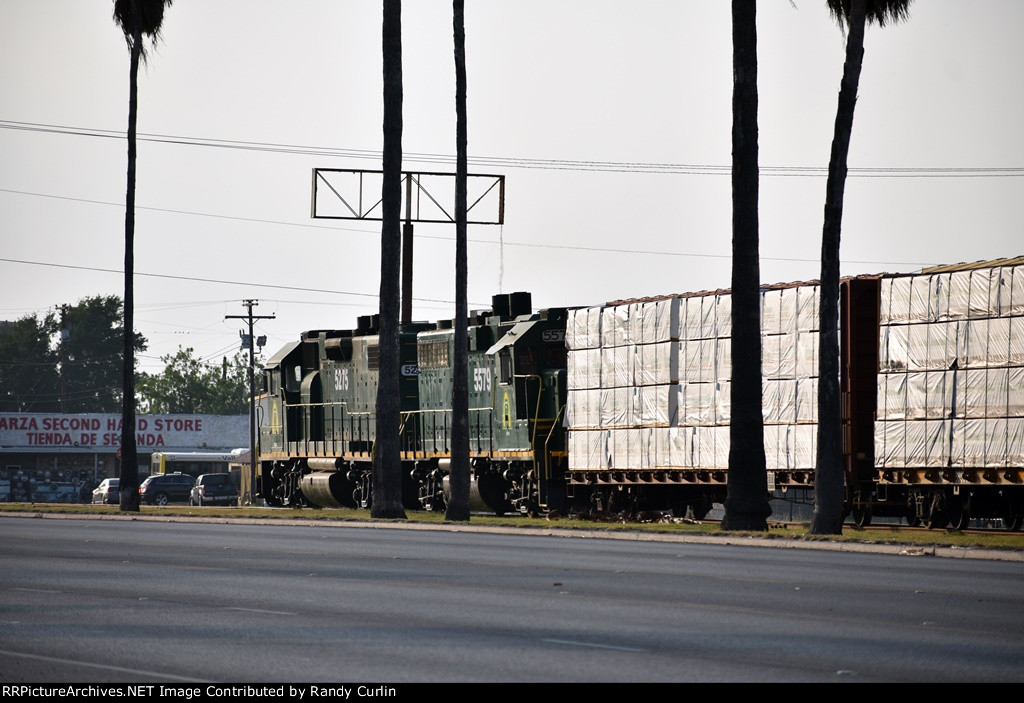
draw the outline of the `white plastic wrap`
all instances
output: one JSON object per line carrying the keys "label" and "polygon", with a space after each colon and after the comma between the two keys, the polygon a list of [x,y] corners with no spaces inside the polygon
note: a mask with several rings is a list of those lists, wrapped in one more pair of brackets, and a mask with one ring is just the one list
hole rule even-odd
{"label": "white plastic wrap", "polygon": [[1008,370],[1007,393],[1007,416],[1014,418],[1024,418],[1024,367],[1016,367]]}
{"label": "white plastic wrap", "polygon": [[634,371],[634,378],[636,385],[643,386],[679,383],[679,342],[666,341],[661,343],[645,344],[636,346],[636,363]]}
{"label": "white plastic wrap", "polygon": [[818,378],[800,378],[795,381],[796,387],[796,396],[795,419],[796,423],[818,423]]}
{"label": "white plastic wrap", "polygon": [[715,362],[713,374],[714,379],[708,380],[731,381],[732,376],[731,355],[731,339],[727,337],[716,339],[715,350]]}
{"label": "white plastic wrap", "polygon": [[643,386],[636,389],[637,403],[637,414],[635,418],[636,424],[648,427],[678,425],[678,415],[679,387],[675,385],[661,385],[659,386]]}
{"label": "white plastic wrap", "polygon": [[813,332],[819,329],[820,286],[815,285],[810,285],[797,288],[798,298],[797,332]]}
{"label": "white plastic wrap", "polygon": [[766,424],[763,429],[763,438],[766,461],[766,468],[770,471],[784,469],[786,468],[785,464],[786,452],[784,434],[780,440],[780,430],[784,430],[783,426]]}
{"label": "white plastic wrap", "polygon": [[967,419],[964,423],[963,461],[962,465],[966,467],[987,468],[1001,468],[1007,466],[1007,451],[1008,427],[1006,418],[982,418],[977,419]]}
{"label": "white plastic wrap", "polygon": [[726,381],[720,380],[715,385],[715,409],[714,409],[716,424],[729,424],[731,420],[731,381]]}
{"label": "white plastic wrap", "polygon": [[567,354],[567,373],[568,387],[572,389],[595,389],[601,387],[601,370],[602,353],[600,349],[579,349],[577,350],[569,350]]}
{"label": "white plastic wrap", "polygon": [[762,383],[762,416],[765,424],[780,424],[792,418],[794,386],[794,381],[786,380],[764,379]]}
{"label": "white plastic wrap", "polygon": [[732,299],[730,294],[720,294],[715,297],[716,314],[715,315],[715,326],[710,335],[719,338],[731,338],[732,314]]}
{"label": "white plastic wrap", "polygon": [[603,428],[619,428],[632,427],[635,423],[636,388],[629,387],[601,388],[600,405],[600,421],[599,426]]}
{"label": "white plastic wrap", "polygon": [[1012,279],[1010,299],[1001,301],[1001,311],[1005,314],[1024,315],[1024,264],[1013,267],[1011,275]]}
{"label": "white plastic wrap", "polygon": [[694,468],[693,453],[693,444],[694,428],[690,427],[668,428],[668,466],[676,468]]}
{"label": "white plastic wrap", "polygon": [[644,468],[641,464],[642,460],[641,453],[641,429],[613,429],[608,432],[608,446],[611,459],[611,468],[615,470],[635,470]]}
{"label": "white plastic wrap", "polygon": [[782,379],[792,379],[796,377],[797,361],[796,333],[762,336],[762,374],[765,378]]}
{"label": "white plastic wrap", "polygon": [[795,377],[800,378],[818,377],[818,352],[820,339],[818,330],[813,331],[805,331],[796,333],[795,340]]}
{"label": "white plastic wrap", "polygon": [[596,428],[601,427],[601,403],[602,391],[598,389],[582,389],[580,390],[570,390],[567,395],[566,419],[568,427],[573,429]]}
{"label": "white plastic wrap", "polygon": [[909,277],[910,287],[909,316],[909,322],[926,322],[934,319],[932,305],[934,298],[933,277],[926,275]]}
{"label": "white plastic wrap", "polygon": [[629,305],[621,305],[603,308],[601,315],[601,348],[607,348],[632,344],[632,327],[629,312]]}
{"label": "white plastic wrap", "polygon": [[[1019,366],[1024,365],[1024,316],[1010,318],[1010,337],[1008,359],[1008,365]],[[1024,291],[1022,291],[1022,298],[1024,298]]]}
{"label": "white plastic wrap", "polygon": [[607,347],[601,349],[601,387],[605,388],[634,386],[634,374],[636,359],[636,347],[632,345]]}
{"label": "white plastic wrap", "polygon": [[639,304],[633,312],[634,317],[634,339],[641,344],[652,344],[678,340],[680,336],[680,298],[669,298],[664,300],[650,301]]}
{"label": "white plastic wrap", "polygon": [[909,362],[908,348],[909,344],[909,325],[898,324],[900,325],[883,326],[880,330],[879,363],[879,369],[883,372],[899,372],[907,370]]}
{"label": "white plastic wrap", "polygon": [[718,296],[702,296],[701,311],[701,324],[699,336],[702,338],[710,338],[717,337],[719,328],[718,321]]}
{"label": "white plastic wrap", "polygon": [[679,386],[678,415],[680,424],[687,425],[711,425],[716,423],[716,383],[694,383]]}
{"label": "white plastic wrap", "polygon": [[691,339],[679,342],[680,350],[680,356],[682,365],[679,371],[680,382],[709,382],[715,380],[717,373],[715,369],[716,362],[717,344],[719,340],[713,339]]}
{"label": "white plastic wrap", "polygon": [[609,468],[609,457],[607,449],[608,431],[571,431],[569,435],[569,463],[570,470],[600,470]]}
{"label": "white plastic wrap", "polygon": [[566,345],[569,350],[588,349],[595,349],[601,347],[601,307],[596,307],[569,310],[567,319],[566,340]]}
{"label": "white plastic wrap", "polygon": [[782,323],[783,313],[782,290],[778,289],[765,289],[761,291],[761,331],[762,335],[776,335],[781,334],[784,330]]}
{"label": "white plastic wrap", "polygon": [[1024,418],[1016,417],[1007,419],[1007,451],[1006,456],[1008,466],[1017,467],[1024,465]]}
{"label": "white plastic wrap", "polygon": [[790,426],[793,443],[792,464],[791,469],[815,469],[816,463],[817,425],[794,425]]}
{"label": "white plastic wrap", "polygon": [[876,416],[877,420],[899,420],[906,419],[908,403],[907,392],[907,374],[896,373],[894,374],[883,374],[878,376],[878,390]]}

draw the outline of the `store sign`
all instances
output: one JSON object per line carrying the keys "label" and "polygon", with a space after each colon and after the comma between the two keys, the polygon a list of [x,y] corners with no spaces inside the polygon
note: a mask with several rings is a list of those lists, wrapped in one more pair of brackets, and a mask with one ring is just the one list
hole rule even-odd
{"label": "store sign", "polygon": [[[10,451],[68,450],[114,452],[121,446],[121,416],[113,414],[88,414],[0,413],[0,449]],[[248,445],[248,420],[247,416],[195,415],[139,415],[136,419],[136,440],[139,451],[189,448],[230,449]]]}

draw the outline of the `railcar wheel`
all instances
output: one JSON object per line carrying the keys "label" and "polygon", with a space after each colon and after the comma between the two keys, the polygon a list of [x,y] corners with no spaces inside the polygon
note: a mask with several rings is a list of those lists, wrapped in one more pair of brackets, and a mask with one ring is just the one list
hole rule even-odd
{"label": "railcar wheel", "polygon": [[863,505],[865,506],[854,507],[851,512],[855,525],[862,528],[870,526],[872,519],[872,511],[870,505]]}
{"label": "railcar wheel", "polygon": [[944,529],[949,523],[949,517],[945,509],[940,506],[939,507],[933,506],[928,516],[926,525],[928,529]]}
{"label": "railcar wheel", "polygon": [[949,519],[949,527],[954,530],[963,530],[968,528],[970,520],[970,503],[969,498],[961,496],[955,496],[950,500],[948,513]]}
{"label": "railcar wheel", "polygon": [[933,493],[926,521],[926,525],[928,529],[944,529],[949,522],[949,515],[946,497],[943,492],[937,491]]}
{"label": "railcar wheel", "polygon": [[694,520],[704,520],[710,511],[712,510],[713,504],[711,500],[705,496],[704,496],[692,505],[692,512]]}

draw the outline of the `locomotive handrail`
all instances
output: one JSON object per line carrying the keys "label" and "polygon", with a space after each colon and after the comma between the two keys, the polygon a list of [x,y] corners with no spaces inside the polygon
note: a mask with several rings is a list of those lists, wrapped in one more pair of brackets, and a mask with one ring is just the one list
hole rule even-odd
{"label": "locomotive handrail", "polygon": [[550,454],[549,445],[556,427],[558,426],[558,421],[565,409],[566,404],[562,404],[553,420],[552,424],[544,443],[544,462],[545,470],[544,474],[546,478],[550,479]]}
{"label": "locomotive handrail", "polygon": [[[410,417],[416,415],[422,415],[426,423],[428,416],[432,419],[440,415],[445,438],[443,450],[450,451],[450,447],[447,446],[447,441],[449,434],[448,419],[453,413],[452,408],[422,408],[406,412]],[[470,415],[476,412],[476,419],[477,437],[479,441],[479,431],[481,426],[480,419],[480,414],[485,412],[490,413],[493,417],[494,408],[485,406],[467,408]],[[435,419],[430,426],[431,434],[435,432],[438,426]],[[426,443],[428,435],[424,432],[421,440]],[[488,436],[487,440],[490,450],[492,442],[492,437]],[[418,430],[420,426],[414,425]]]}

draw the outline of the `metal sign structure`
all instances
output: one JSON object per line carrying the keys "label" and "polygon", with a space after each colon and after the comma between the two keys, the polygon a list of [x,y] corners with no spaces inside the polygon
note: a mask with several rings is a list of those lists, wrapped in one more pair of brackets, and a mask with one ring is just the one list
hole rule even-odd
{"label": "metal sign structure", "polygon": [[[383,218],[381,198],[383,170],[329,169],[314,168],[312,174],[312,218],[317,219],[333,219],[379,221]],[[437,172],[410,172],[402,171],[403,196],[402,207],[405,223],[454,223],[454,205],[455,173]],[[482,225],[500,225],[504,223],[504,203],[505,175],[467,174],[467,224]]]}
{"label": "metal sign structure", "polygon": [[[455,224],[455,173],[402,171],[401,178],[404,219],[402,241],[402,283],[401,322],[411,322],[412,310],[413,223]],[[383,171],[377,170],[314,168],[312,172],[312,218],[319,219],[382,221],[382,199]],[[501,175],[467,174],[467,225],[504,225],[505,176]]]}

